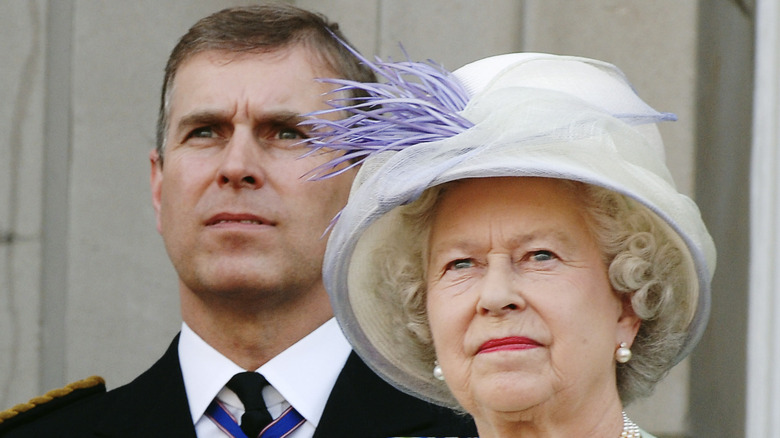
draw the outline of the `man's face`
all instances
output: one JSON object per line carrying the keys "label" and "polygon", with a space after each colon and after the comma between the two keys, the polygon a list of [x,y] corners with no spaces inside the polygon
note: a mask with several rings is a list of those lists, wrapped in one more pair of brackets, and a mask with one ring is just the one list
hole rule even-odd
{"label": "man's face", "polygon": [[322,96],[333,87],[317,82],[315,78],[334,76],[332,72],[311,61],[314,57],[304,48],[296,47],[272,53],[239,55],[215,51],[197,54],[182,64],[175,78],[170,101],[164,165],[153,151],[151,184],[158,229],[180,279],[182,293],[193,293],[203,299],[232,299],[261,298],[265,305],[304,299],[311,293],[324,293],[321,278],[321,267],[326,241],[323,235],[330,221],[345,204],[354,172],[320,181],[308,181],[304,174],[331,158],[331,154],[317,154],[300,159],[307,149],[295,145],[307,134],[297,127],[300,115],[329,107]]}

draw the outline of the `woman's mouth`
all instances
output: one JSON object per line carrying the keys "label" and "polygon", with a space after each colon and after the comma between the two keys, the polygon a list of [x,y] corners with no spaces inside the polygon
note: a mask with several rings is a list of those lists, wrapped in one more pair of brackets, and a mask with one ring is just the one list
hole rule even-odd
{"label": "woman's mouth", "polygon": [[525,350],[539,347],[542,345],[535,340],[525,337],[521,337],[511,336],[513,337],[508,337],[493,339],[489,340],[481,345],[478,350],[478,354],[502,351],[515,350]]}

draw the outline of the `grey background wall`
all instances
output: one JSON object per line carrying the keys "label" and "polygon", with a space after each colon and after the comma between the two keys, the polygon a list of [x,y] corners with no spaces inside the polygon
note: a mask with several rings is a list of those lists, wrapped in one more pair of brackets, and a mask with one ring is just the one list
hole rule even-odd
{"label": "grey background wall", "polygon": [[[152,147],[163,65],[178,37],[199,18],[228,5],[254,2],[205,0],[190,1],[0,0],[0,410],[71,381],[95,374],[106,377],[109,387],[118,387],[143,371],[159,356],[180,326],[176,279],[154,225],[148,186],[148,152]],[[401,57],[400,42],[413,59],[433,58],[451,70],[478,58],[513,51],[541,51],[599,58],[619,65],[651,106],[678,114],[680,122],[663,126],[668,163],[682,191],[699,199],[721,250],[712,323],[700,350],[675,368],[653,397],[629,408],[632,417],[653,432],[666,436],[742,436],[744,425],[744,355],[746,278],[747,228],[731,206],[740,205],[740,193],[747,193],[749,176],[746,166],[728,159],[737,147],[749,157],[750,82],[744,79],[752,75],[752,2],[727,0],[297,0],[290,3],[323,12],[340,23],[348,38],[366,55]],[[735,343],[725,359],[720,335]],[[727,166],[729,174],[715,172]]]}

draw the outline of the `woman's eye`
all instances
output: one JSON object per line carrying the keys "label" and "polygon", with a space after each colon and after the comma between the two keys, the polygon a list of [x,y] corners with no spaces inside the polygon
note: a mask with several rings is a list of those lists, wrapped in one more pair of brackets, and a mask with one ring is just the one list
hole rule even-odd
{"label": "woman's eye", "polygon": [[553,260],[555,256],[552,252],[545,250],[540,250],[538,251],[534,251],[530,256],[531,260],[538,262]]}
{"label": "woman's eye", "polygon": [[466,269],[474,266],[474,263],[472,259],[458,259],[454,260],[447,264],[447,270],[455,270]]}

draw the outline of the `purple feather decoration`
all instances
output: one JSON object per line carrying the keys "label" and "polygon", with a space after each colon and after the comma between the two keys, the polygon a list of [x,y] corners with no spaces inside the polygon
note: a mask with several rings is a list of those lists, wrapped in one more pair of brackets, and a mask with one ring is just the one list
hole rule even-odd
{"label": "purple feather decoration", "polygon": [[[311,126],[310,137],[305,141],[311,149],[307,155],[323,150],[342,152],[338,157],[314,169],[309,173],[312,179],[320,179],[339,174],[359,164],[363,159],[384,151],[398,151],[417,144],[437,141],[451,137],[470,128],[473,124],[459,114],[465,107],[469,99],[466,91],[451,73],[431,61],[426,63],[407,61],[400,62],[384,61],[378,58],[372,63],[353,50],[353,52],[385,82],[379,83],[363,83],[341,79],[321,79],[321,81],[341,86],[329,93],[343,96],[328,101],[331,109],[311,113],[306,115],[314,118],[305,120],[299,124]],[[343,111],[349,116],[338,120],[329,120],[316,117]],[[367,95],[357,97],[342,97],[355,94],[356,89]]]}

